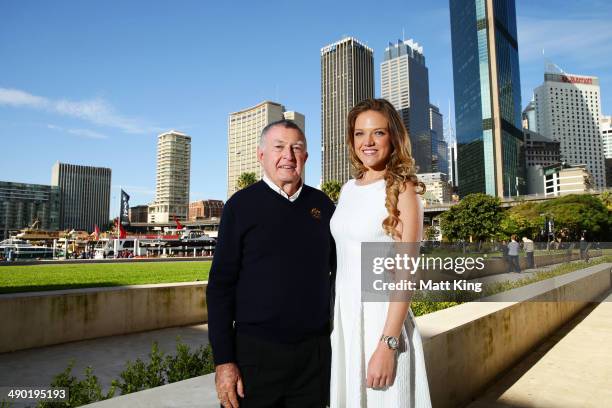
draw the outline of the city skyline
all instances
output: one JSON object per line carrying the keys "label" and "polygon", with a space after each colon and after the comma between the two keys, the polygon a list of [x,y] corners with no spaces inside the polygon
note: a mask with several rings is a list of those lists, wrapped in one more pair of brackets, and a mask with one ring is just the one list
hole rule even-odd
{"label": "city skyline", "polygon": [[[0,30],[0,54],[5,62],[0,69],[0,135],[16,153],[0,161],[0,180],[48,185],[50,178],[49,168],[55,161],[113,168],[111,216],[117,215],[119,185],[132,195],[131,205],[148,204],[154,200],[156,135],[174,128],[193,137],[191,201],[208,198],[225,200],[226,178],[215,176],[226,172],[228,114],[266,99],[278,101],[305,115],[310,157],[306,169],[306,180],[315,187],[321,178],[320,122],[320,48],[347,35],[358,38],[374,50],[374,66],[380,65],[386,44],[404,36],[422,43],[428,62],[431,102],[439,107],[446,120],[449,100],[453,100],[448,1],[398,10],[401,2],[382,2],[376,14],[364,13],[365,3],[340,3],[324,7],[328,13],[321,15],[323,3],[295,4],[288,8],[279,3],[210,8],[196,3],[184,3],[181,8],[146,3],[90,5],[59,2],[28,7],[10,3],[2,6],[7,22]],[[544,54],[567,71],[597,76],[601,79],[602,114],[612,113],[612,63],[603,58],[612,43],[608,22],[612,9],[608,2],[581,1],[570,4],[532,3],[518,0],[517,5],[518,35],[523,109],[544,75]],[[375,69],[375,95],[379,97],[380,77]],[[230,51],[228,44],[240,44],[240,52]],[[227,25],[230,18],[236,18],[235,24]],[[140,13],[146,4],[146,17]]]}

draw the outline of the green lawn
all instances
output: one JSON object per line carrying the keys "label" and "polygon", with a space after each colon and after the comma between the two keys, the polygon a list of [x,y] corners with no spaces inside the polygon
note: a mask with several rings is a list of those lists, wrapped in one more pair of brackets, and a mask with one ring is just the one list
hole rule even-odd
{"label": "green lawn", "polygon": [[77,264],[9,266],[0,267],[0,293],[9,293],[77,288],[111,286],[198,281],[204,281],[208,279],[211,261],[194,261],[192,262],[152,262]]}

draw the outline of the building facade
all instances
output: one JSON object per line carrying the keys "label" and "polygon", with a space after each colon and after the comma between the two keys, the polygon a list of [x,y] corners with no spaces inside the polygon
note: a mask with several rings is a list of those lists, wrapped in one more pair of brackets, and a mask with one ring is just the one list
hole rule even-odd
{"label": "building facade", "polygon": [[527,129],[523,129],[525,143],[523,148],[524,152],[525,164],[527,180],[527,194],[534,195],[545,194],[545,187],[543,177],[545,167],[557,165],[561,164],[560,153],[560,142],[546,138],[536,132]]}
{"label": "building facade", "polygon": [[37,227],[41,229],[53,231],[59,229],[60,211],[60,192],[58,186],[19,183],[0,181],[0,238],[5,239],[10,238],[10,232],[29,227],[38,221]]}
{"label": "building facade", "polygon": [[354,38],[348,37],[326,46],[321,49],[321,92],[322,170],[322,183],[333,180],[343,183],[349,180],[352,172],[352,168],[346,146],[346,122],[348,113],[353,106],[366,99],[374,97],[374,73],[373,50]]}
{"label": "building facade", "polygon": [[417,174],[418,179],[424,183],[426,187],[426,190],[422,197],[426,204],[451,203],[452,187],[449,183],[448,175],[440,172],[436,172],[434,173],[423,173]]}
{"label": "building facade", "polygon": [[[263,172],[257,158],[257,149],[261,133],[264,127],[273,122],[284,119],[290,120],[296,123],[305,134],[305,117],[300,113],[292,111],[286,111],[284,106],[275,102],[265,101],[255,106],[230,114],[228,122],[228,153],[227,194],[228,198],[238,190],[237,181],[241,174],[250,172],[255,173],[257,179],[261,179]],[[304,172],[301,178],[304,182]]]}
{"label": "building facade", "polygon": [[405,126],[409,133],[412,149],[412,155],[415,160],[418,172],[427,173],[432,171],[432,156],[439,146],[433,141],[430,124],[430,114],[429,93],[428,70],[426,66],[422,47],[411,39],[404,41],[399,41],[395,44],[391,43],[386,47],[383,61],[380,66],[381,72],[381,97],[390,101],[399,113]]}
{"label": "building facade", "polygon": [[612,116],[600,116],[600,127],[602,143],[603,152],[606,159],[612,159]]}
{"label": "building facade", "polygon": [[524,170],[520,154],[522,144],[521,101],[515,1],[473,0],[454,0],[450,3],[450,13],[455,105],[456,133],[458,148],[458,182],[461,195],[480,192],[499,197],[514,196],[518,190],[524,190]]}
{"label": "building facade", "polygon": [[525,163],[527,167],[540,166],[547,166],[559,163],[561,163],[560,142],[546,138],[536,132],[524,129],[524,151]]}
{"label": "building facade", "polygon": [[173,221],[175,218],[179,220],[186,220],[188,216],[190,185],[191,136],[174,130],[158,135],[157,152],[156,189],[155,201],[148,207],[148,223],[164,223]]}
{"label": "building facade", "polygon": [[192,221],[213,218],[221,218],[223,208],[224,204],[222,200],[212,200],[202,200],[190,203],[189,210],[189,220]]}
{"label": "building facade", "polygon": [[603,116],[603,114],[600,118],[600,128],[602,140],[602,146],[604,153],[605,163],[604,161],[605,172],[606,188],[612,187],[612,116]]}
{"label": "building facade", "polygon": [[148,223],[148,205],[140,205],[138,206],[134,206],[129,208],[129,219],[130,223]]}
{"label": "building facade", "polygon": [[522,127],[532,131],[536,131],[537,126],[536,119],[536,113],[535,100],[531,100],[528,104],[522,113]]}
{"label": "building facade", "polygon": [[580,165],[574,166],[562,164],[557,164],[543,168],[543,173],[545,188],[545,196],[559,196],[565,194],[573,194],[587,192],[593,187],[593,180],[586,165]]}
{"label": "building facade", "polygon": [[440,172],[445,174],[449,173],[448,145],[444,138],[443,116],[440,112],[438,107],[430,104],[429,113],[429,123],[431,135],[432,147],[432,172]]}
{"label": "building facade", "polygon": [[604,155],[601,134],[599,129],[601,112],[599,79],[595,77],[560,73],[546,72],[544,76],[544,84],[534,90],[536,109],[537,132],[549,138],[560,142],[561,156],[561,161],[574,165],[585,164],[595,183],[595,187],[602,188],[605,184]]}
{"label": "building facade", "polygon": [[111,181],[111,169],[107,168],[78,165],[56,162],[52,168],[51,185],[59,188],[60,200],[59,229],[94,231],[94,225],[102,226],[108,224],[110,215]]}
{"label": "building facade", "polygon": [[448,157],[449,167],[448,165],[449,173],[449,182],[454,188],[458,188],[458,179],[457,172],[458,174],[457,165],[457,142],[451,142],[448,147]]}

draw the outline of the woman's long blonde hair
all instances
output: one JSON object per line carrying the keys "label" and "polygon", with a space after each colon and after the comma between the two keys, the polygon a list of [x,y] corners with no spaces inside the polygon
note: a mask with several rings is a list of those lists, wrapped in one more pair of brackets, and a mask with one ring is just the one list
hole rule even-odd
{"label": "woman's long blonde hair", "polygon": [[404,190],[408,181],[414,185],[420,187],[418,193],[422,195],[425,191],[425,184],[419,181],[416,175],[415,162],[411,154],[411,144],[408,132],[399,115],[391,103],[384,99],[366,99],[352,108],[347,117],[348,124],[346,141],[349,151],[350,159],[354,169],[354,175],[356,179],[361,178],[367,169],[357,156],[354,145],[354,136],[356,119],[362,113],[368,111],[378,111],[387,118],[392,149],[389,159],[386,164],[385,175],[386,193],[385,206],[389,215],[382,221],[382,227],[387,234],[394,238],[401,238],[397,226],[399,222],[398,197]]}

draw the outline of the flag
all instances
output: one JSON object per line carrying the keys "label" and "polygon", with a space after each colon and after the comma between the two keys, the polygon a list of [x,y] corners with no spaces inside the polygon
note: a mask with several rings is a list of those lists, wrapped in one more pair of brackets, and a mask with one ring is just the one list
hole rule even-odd
{"label": "flag", "polygon": [[130,224],[129,219],[129,201],[130,197],[122,188],[121,190],[121,198],[120,219],[120,223],[125,226]]}
{"label": "flag", "polygon": [[98,226],[96,225],[98,224],[94,224],[94,235],[96,240],[99,240],[100,231]]}
{"label": "flag", "polygon": [[177,229],[181,230],[182,228],[183,230],[183,227],[179,220],[178,219],[176,215],[174,217],[175,222],[177,226]]}
{"label": "flag", "polygon": [[116,221],[117,230],[119,239],[125,239],[127,235],[125,230],[119,221],[119,218],[117,218]]}

